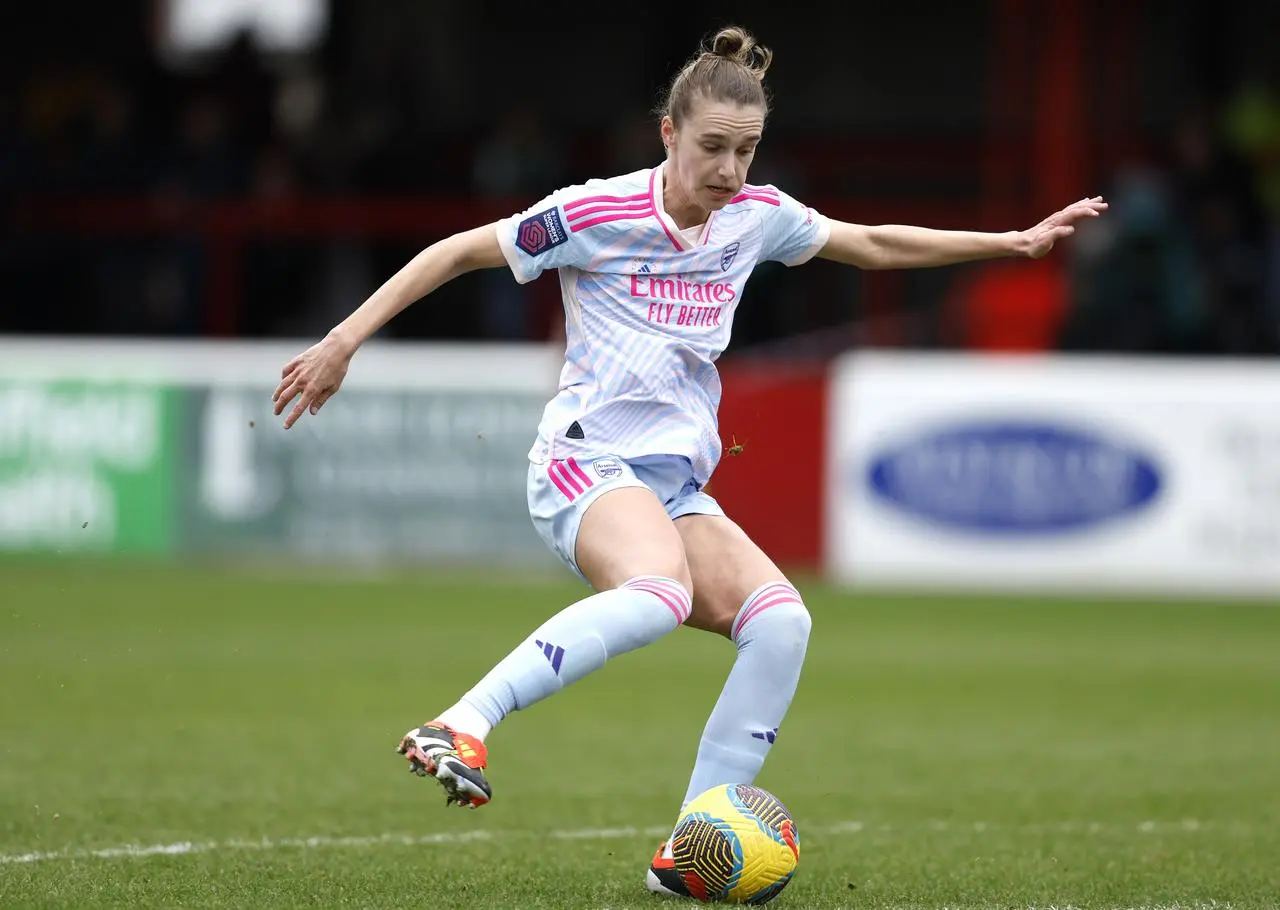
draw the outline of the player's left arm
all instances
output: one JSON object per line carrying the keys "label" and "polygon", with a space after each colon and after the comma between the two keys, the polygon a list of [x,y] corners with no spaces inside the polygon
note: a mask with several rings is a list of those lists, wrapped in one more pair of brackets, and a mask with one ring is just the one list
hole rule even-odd
{"label": "player's left arm", "polygon": [[818,257],[868,269],[898,269],[942,266],[970,261],[1006,257],[1042,258],[1051,250],[1056,242],[1072,235],[1078,222],[1101,215],[1109,207],[1101,196],[1080,200],[1051,215],[1029,230],[994,233],[942,230],[906,225],[860,225],[831,219],[828,242],[817,252]]}

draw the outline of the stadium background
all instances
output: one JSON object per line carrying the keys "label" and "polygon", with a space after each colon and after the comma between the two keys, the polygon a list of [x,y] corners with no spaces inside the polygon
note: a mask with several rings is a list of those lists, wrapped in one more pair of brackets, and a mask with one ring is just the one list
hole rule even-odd
{"label": "stadium background", "polygon": [[[825,370],[837,354],[865,348],[1078,352],[1225,358],[1274,355],[1280,338],[1275,12],[1268,4],[1153,3],[1028,5],[1005,3],[855,5],[822,13],[819,27],[764,4],[737,12],[778,51],[770,82],[776,106],[752,179],[779,184],[818,209],[846,220],[999,230],[1024,227],[1079,196],[1103,192],[1113,204],[1108,218],[1044,261],[867,274],[820,261],[797,271],[766,263],[755,274],[726,359],[725,442],[747,441],[749,456],[725,465],[716,482],[731,511],[783,561],[816,568],[822,558]],[[2,157],[7,207],[0,329],[17,338],[315,339],[424,245],[452,231],[520,210],[556,186],[651,163],[658,147],[650,110],[671,71],[719,19],[667,5],[630,24],[590,4],[542,6],[310,3],[172,3],[73,6],[76,29],[61,27],[69,7],[27,7],[34,25],[5,31]],[[554,280],[520,287],[498,272],[466,276],[393,322],[387,338],[442,343],[555,344],[562,325]]]}
{"label": "stadium background", "polygon": [[[465,276],[405,313],[359,356],[339,398],[286,434],[269,410],[278,369],[430,241],[522,209],[559,185],[654,163],[660,148],[651,109],[671,72],[718,24],[740,22],[777,52],[768,80],[776,106],[752,174],[843,220],[994,230],[1022,229],[1078,197],[1104,193],[1112,209],[1044,260],[872,274],[815,260],[799,270],[763,264],[747,288],[723,365],[725,457],[711,487],[723,504],[799,581],[817,621],[802,691],[763,776],[811,834],[793,906],[1268,906],[1276,880],[1280,613],[1280,321],[1280,5],[1196,0],[851,4],[802,12],[780,4],[647,4],[634,19],[609,4],[300,0],[10,4],[0,53],[0,728],[12,732],[0,763],[0,906],[391,906],[409,889],[456,888],[461,866],[473,906],[641,906],[636,874],[683,789],[685,765],[733,649],[684,630],[505,726],[495,737],[495,804],[461,821],[422,808],[391,761],[389,741],[489,667],[540,618],[583,593],[543,550],[525,514],[524,457],[563,350],[555,278],[520,287],[503,272]],[[551,739],[563,746],[574,790],[549,786],[539,756]],[[633,747],[636,727],[671,733],[675,759],[656,762]],[[67,754],[91,743],[95,774],[66,775]],[[319,749],[304,775],[293,742]]]}

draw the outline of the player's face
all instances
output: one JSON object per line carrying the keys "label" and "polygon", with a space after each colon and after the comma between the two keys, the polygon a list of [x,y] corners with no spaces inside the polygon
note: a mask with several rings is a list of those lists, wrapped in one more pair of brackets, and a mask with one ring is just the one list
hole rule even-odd
{"label": "player's face", "polygon": [[741,189],[761,137],[764,124],[764,112],[759,106],[745,106],[699,98],[677,130],[669,119],[663,121],[663,137],[671,151],[669,166],[683,197],[705,211],[715,211],[727,204]]}

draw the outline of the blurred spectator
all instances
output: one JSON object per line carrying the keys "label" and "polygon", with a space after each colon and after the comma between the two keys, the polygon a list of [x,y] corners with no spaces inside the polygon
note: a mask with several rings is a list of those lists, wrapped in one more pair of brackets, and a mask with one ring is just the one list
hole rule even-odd
{"label": "blurred spectator", "polygon": [[[242,33],[222,52],[162,54],[146,4],[83,6],[79,32],[0,33],[8,91],[0,95],[0,192],[20,198],[0,252],[0,297],[48,305],[0,308],[0,329],[195,335],[207,325],[209,205],[282,206],[326,194],[407,201],[421,212],[421,226],[396,205],[367,232],[235,236],[229,288],[243,334],[315,333],[354,305],[423,243],[464,225],[433,218],[432,198],[468,196],[509,214],[570,182],[652,166],[662,155],[655,118],[643,113],[702,27],[639,33],[627,53],[598,52],[610,31],[589,17],[575,20],[575,39],[593,51],[561,67],[538,53],[563,36],[564,27],[549,10],[518,10],[387,0],[376,4],[330,3],[329,29],[319,44],[285,52],[266,50]],[[885,343],[934,343],[1024,349],[1054,340],[1084,350],[1266,354],[1280,348],[1280,100],[1276,56],[1261,25],[1214,32],[1210,65],[1155,36],[1151,49],[1088,71],[1096,94],[1118,66],[1151,67],[1155,58],[1178,60],[1177,68],[1090,111],[1091,126],[1106,134],[1093,163],[1107,169],[1113,149],[1143,146],[1163,130],[1162,154],[1118,179],[1109,216],[1074,239],[1049,268],[980,266],[885,276],[818,263],[801,270],[762,263],[735,318],[734,350],[832,329],[831,337],[867,338],[850,324],[916,316],[934,330],[878,336]],[[823,72],[795,51],[811,39],[788,13],[759,4],[745,13],[780,54],[769,82],[779,101],[750,177],[753,183],[774,183],[834,217],[857,221],[906,201],[921,203],[920,223],[961,228],[975,224],[988,181],[955,176],[983,171],[972,150],[987,130],[1031,130],[1038,114],[1015,97],[1002,115],[986,108],[981,46],[965,52],[975,65],[955,68],[955,84],[918,92],[889,82],[879,111],[854,105],[844,64]],[[554,279],[520,287],[501,269],[470,276],[442,292],[452,303],[429,318],[397,320],[399,337],[527,339],[562,321]],[[98,212],[94,227],[69,227],[58,206],[123,195],[129,225]],[[957,46],[952,37],[906,23],[906,13],[891,5],[857,12],[858,21],[910,28],[930,52]],[[1170,10],[1170,34],[1242,15],[1195,4]],[[1017,208],[1036,169],[1010,141],[1007,208]],[[1189,107],[1171,124],[1160,119],[1198,90],[1217,100]],[[898,149],[923,149],[937,168],[897,159]],[[807,104],[817,79],[841,104]],[[929,314],[945,299],[963,335]],[[60,5],[41,12],[51,25],[70,14]],[[1032,55],[1043,36],[1026,31],[1023,51]],[[974,21],[992,12],[976,4]]]}
{"label": "blurred spectator", "polygon": [[1202,346],[1206,289],[1190,235],[1175,217],[1169,191],[1160,176],[1147,170],[1122,174],[1114,190],[1108,194],[1110,211],[1091,231],[1081,233],[1072,251],[1076,258],[1072,300],[1060,343],[1065,350],[1131,352],[1156,354],[1188,353]]}
{"label": "blurred spectator", "polygon": [[136,99],[124,85],[115,79],[106,78],[88,93],[84,135],[81,140],[82,155],[86,162],[84,178],[80,186],[90,193],[106,195],[133,194],[145,190],[152,164],[140,139],[140,128],[137,120]]}
{"label": "blurred spectator", "polygon": [[[498,121],[494,129],[480,144],[476,153],[472,173],[473,192],[481,198],[510,201],[514,212],[537,201],[561,186],[566,174],[561,161],[562,151],[545,130],[546,114],[530,101],[513,104]],[[532,294],[529,288],[515,282],[509,272],[502,270],[486,270],[478,276],[482,297],[482,332],[484,337],[495,340],[525,340],[531,338]]]}
{"label": "blurred spectator", "polygon": [[159,186],[163,192],[172,193],[188,199],[212,199],[241,193],[248,187],[251,157],[246,147],[233,141],[233,128],[229,106],[225,100],[210,92],[201,92],[187,102],[179,112],[177,130],[160,171]]}
{"label": "blurred spectator", "polygon": [[662,160],[664,154],[657,119],[625,115],[613,123],[608,136],[607,160],[603,167],[611,174],[624,174],[650,167]]}
{"label": "blurred spectator", "polygon": [[1228,102],[1226,116],[1226,130],[1234,145],[1252,164],[1256,175],[1259,194],[1268,222],[1263,248],[1266,272],[1264,295],[1266,312],[1273,336],[1280,339],[1280,84],[1280,64],[1273,57],[1271,80],[1261,77],[1246,79]]}
{"label": "blurred spectator", "polygon": [[1206,105],[1191,107],[1176,123],[1173,138],[1173,176],[1177,208],[1172,217],[1188,225],[1196,254],[1204,271],[1209,336],[1206,340],[1209,350],[1240,354],[1268,353],[1275,349],[1277,339],[1264,310],[1264,290],[1266,283],[1266,222],[1251,163],[1229,145],[1214,109]]}

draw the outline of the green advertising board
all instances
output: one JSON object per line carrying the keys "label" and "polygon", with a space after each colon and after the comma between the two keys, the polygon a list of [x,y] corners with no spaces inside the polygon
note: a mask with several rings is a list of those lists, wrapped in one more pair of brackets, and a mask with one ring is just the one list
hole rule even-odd
{"label": "green advertising board", "polygon": [[167,551],[173,542],[174,393],[155,384],[77,380],[27,380],[0,376],[0,550],[21,551],[156,553]]}

